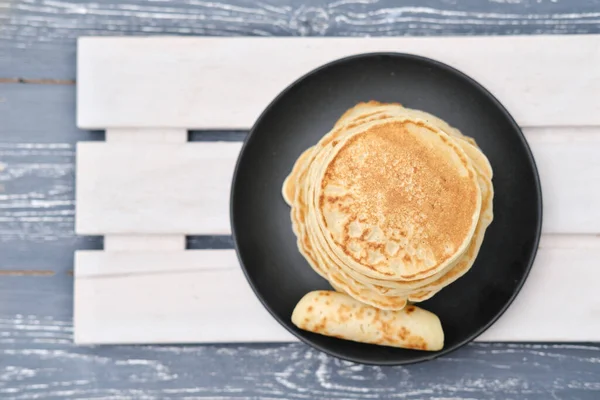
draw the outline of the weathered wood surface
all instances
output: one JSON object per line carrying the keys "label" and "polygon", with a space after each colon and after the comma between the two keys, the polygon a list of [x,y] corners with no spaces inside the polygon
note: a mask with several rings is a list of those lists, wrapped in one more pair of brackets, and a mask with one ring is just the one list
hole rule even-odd
{"label": "weathered wood surface", "polygon": [[519,125],[525,127],[575,127],[600,125],[600,103],[593,97],[600,89],[600,35],[513,35],[492,37],[481,36],[473,37],[296,38],[122,38],[89,37],[78,40],[78,98],[77,123],[79,127],[89,129],[126,128],[249,129],[267,105],[286,87],[309,71],[334,60],[362,53],[398,51],[433,58],[460,70],[479,82],[507,107]]}
{"label": "weathered wood surface", "polygon": [[[596,344],[473,344],[438,361],[402,368],[364,367],[334,360],[300,345],[233,345],[169,347],[144,346],[80,348],[72,346],[72,266],[74,249],[101,248],[101,238],[78,238],[73,234],[75,141],[100,139],[99,135],[76,130],[74,109],[75,37],[81,35],[147,34],[222,35],[438,35],[561,33],[600,33],[600,0],[441,0],[271,1],[262,2],[231,0],[225,3],[181,0],[148,2],[141,0],[99,2],[30,0],[0,0],[0,164],[5,167],[0,171],[0,399],[71,399],[273,398],[325,398],[596,399],[600,397],[600,346]],[[232,248],[230,236],[189,238],[189,248]],[[245,132],[204,132],[191,134],[193,140],[242,140]],[[4,84],[19,81],[42,84]]]}
{"label": "weathered wood surface", "polygon": [[0,0],[0,78],[13,78],[60,80],[72,80],[75,76],[75,38],[81,35],[170,35],[249,36],[327,36],[446,35],[477,35],[593,33],[600,32],[600,3],[596,0],[334,0],[269,0],[258,2],[246,0],[209,1],[195,0],[153,1],[137,0],[90,2],[83,0],[50,1],[44,0]]}

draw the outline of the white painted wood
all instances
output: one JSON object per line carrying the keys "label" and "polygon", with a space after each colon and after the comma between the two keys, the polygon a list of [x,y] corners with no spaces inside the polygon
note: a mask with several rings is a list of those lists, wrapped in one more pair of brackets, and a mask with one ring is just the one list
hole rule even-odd
{"label": "white painted wood", "polygon": [[[241,271],[234,250],[195,250],[182,252],[114,252],[80,251],[76,253],[75,278],[75,341],[80,344],[119,343],[184,343],[290,341],[293,337],[269,316],[252,292]],[[543,240],[531,275],[518,298],[501,319],[478,339],[484,341],[600,341],[600,319],[597,314],[600,309],[600,297],[594,295],[600,275],[596,260],[600,259],[600,238],[590,237],[585,247],[564,241],[559,237],[550,237]],[[569,275],[586,278],[575,279],[565,276],[567,265]]]}
{"label": "white painted wood", "polygon": [[127,129],[119,128],[106,129],[105,138],[107,142],[115,143],[118,142],[129,142],[136,141],[146,143],[152,143],[156,142],[161,143],[183,143],[188,141],[188,132],[184,129],[173,129],[145,128],[141,129],[131,128]]}
{"label": "white painted wood", "polygon": [[[229,215],[229,196],[232,173],[241,145],[240,143],[220,143],[198,142],[183,144],[147,144],[86,142],[78,145],[76,229],[81,234],[230,234]],[[563,128],[524,129],[536,158],[542,182],[544,199],[544,233],[600,233],[600,187],[596,183],[600,174],[600,160],[597,156],[600,145],[600,128]]]}
{"label": "white painted wood", "polygon": [[600,103],[597,98],[600,88],[600,35],[563,36],[384,38],[91,38],[80,38],[78,46],[78,125],[83,128],[101,129],[115,127],[148,127],[242,129],[251,126],[265,106],[286,86],[306,73],[327,62],[349,55],[368,52],[389,51],[413,53],[437,59],[461,70],[476,79],[498,97],[522,126],[573,126],[600,125]]}
{"label": "white painted wood", "polygon": [[582,130],[558,129],[547,128],[538,134],[535,129],[531,133],[526,130],[526,135],[534,155],[541,181],[542,187],[544,216],[543,223],[543,231],[549,233],[600,233],[600,160],[598,156],[600,149],[600,127],[588,129],[583,132],[588,139],[575,139]]}
{"label": "white painted wood", "polygon": [[[229,196],[232,174],[241,143],[187,143],[187,129],[248,129],[265,106],[289,83],[321,64],[347,55],[375,51],[401,51],[429,56],[459,68],[483,84],[504,103],[524,129],[538,164],[544,195],[544,236],[532,275],[515,304],[480,340],[503,341],[600,341],[600,300],[593,295],[600,273],[596,266],[600,251],[600,187],[596,184],[600,175],[600,104],[594,95],[600,92],[600,36],[461,38],[282,38],[265,40],[258,38],[86,38],[79,41],[78,64],[78,125],[84,128],[106,129],[106,143],[82,143],[78,144],[76,231],[80,234],[105,235],[105,251],[79,251],[75,259],[75,342],[83,344],[106,343],[180,343],[289,341],[293,338],[272,319],[256,299],[241,272],[232,250],[185,251],[185,234],[229,234]],[[586,277],[577,281],[564,275],[568,265],[570,276]]]}
{"label": "white painted wood", "polygon": [[76,276],[74,310],[75,342],[79,344],[114,343],[192,343],[293,341],[292,336],[275,321],[262,306],[252,292],[238,265],[235,253],[231,250],[144,252],[117,252],[83,251],[76,252],[75,267]]}
{"label": "white painted wood", "polygon": [[235,161],[242,143],[206,143],[160,144],[81,142],[77,146],[76,229],[77,234],[226,234],[230,232],[229,217],[229,193]]}
{"label": "white painted wood", "polygon": [[[186,244],[186,240],[185,235],[129,235],[109,234],[104,236],[104,251],[138,250],[155,251],[174,250],[185,250]],[[131,142],[143,144],[150,143],[160,143],[167,144],[187,142],[188,134],[186,130],[180,129],[117,129],[114,128],[106,130],[105,135],[106,142],[113,143]]]}

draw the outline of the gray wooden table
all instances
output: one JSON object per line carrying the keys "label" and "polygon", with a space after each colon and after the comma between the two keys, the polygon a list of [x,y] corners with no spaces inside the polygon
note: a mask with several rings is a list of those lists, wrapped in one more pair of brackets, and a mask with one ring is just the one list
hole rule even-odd
{"label": "gray wooden table", "polygon": [[[199,0],[112,0],[90,3],[74,0],[0,0],[0,399],[180,399],[211,398],[228,399],[257,398],[282,399],[345,398],[576,399],[600,399],[600,344],[473,344],[433,362],[406,367],[386,368],[362,366],[330,358],[301,344],[257,344],[249,345],[73,347],[72,342],[72,269],[74,249],[101,249],[102,239],[77,237],[73,234],[75,142],[82,140],[98,140],[102,135],[78,130],[75,126],[75,38],[81,35],[291,35],[483,35],[600,33],[600,0],[335,0],[284,0],[210,2]],[[231,237],[194,237],[189,240],[189,248],[232,248]],[[243,140],[245,132],[193,132],[192,140]]]}

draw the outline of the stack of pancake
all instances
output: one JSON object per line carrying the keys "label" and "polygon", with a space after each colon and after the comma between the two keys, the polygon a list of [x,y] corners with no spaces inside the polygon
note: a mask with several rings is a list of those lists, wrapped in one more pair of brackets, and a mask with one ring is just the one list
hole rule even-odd
{"label": "stack of pancake", "polygon": [[394,104],[369,102],[359,104],[347,111],[324,137],[300,156],[283,186],[283,197],[290,206],[293,229],[298,239],[299,250],[316,272],[329,281],[333,288],[365,304],[384,310],[401,310],[410,302],[424,301],[465,274],[472,266],[480,248],[486,229],[493,219],[493,201],[492,170],[488,160],[473,140],[433,115]]}

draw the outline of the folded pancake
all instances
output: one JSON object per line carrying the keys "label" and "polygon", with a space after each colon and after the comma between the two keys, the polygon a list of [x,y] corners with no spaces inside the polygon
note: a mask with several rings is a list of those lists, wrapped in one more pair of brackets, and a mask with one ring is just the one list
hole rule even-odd
{"label": "folded pancake", "polygon": [[442,350],[444,342],[444,335],[439,318],[435,314],[411,305],[400,311],[383,311],[371,306],[365,305],[347,295],[331,291],[315,291],[309,293],[302,298],[296,306],[292,315],[292,321],[298,328],[323,335],[365,343],[411,349],[433,351]]}

